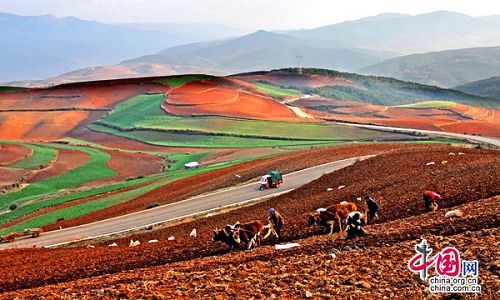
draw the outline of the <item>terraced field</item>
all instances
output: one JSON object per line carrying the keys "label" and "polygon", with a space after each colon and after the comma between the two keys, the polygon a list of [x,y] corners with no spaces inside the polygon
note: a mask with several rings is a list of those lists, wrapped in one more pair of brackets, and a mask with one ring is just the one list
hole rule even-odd
{"label": "terraced field", "polygon": [[300,96],[301,92],[297,90],[291,89],[287,89],[283,88],[273,85],[265,83],[259,82],[254,82],[254,85],[261,91],[274,98],[282,99],[287,98],[295,98]]}
{"label": "terraced field", "polygon": [[294,145],[307,145],[336,143],[357,140],[366,140],[405,137],[388,135],[383,133],[329,124],[288,122],[253,120],[223,117],[181,117],[167,114],[161,109],[161,105],[164,100],[164,94],[142,95],[130,99],[116,106],[110,114],[89,127],[93,130],[105,132],[129,138],[156,145],[180,147],[233,148],[252,147],[270,147]]}
{"label": "terraced field", "polygon": [[57,151],[56,150],[40,146],[33,144],[29,144],[19,143],[7,141],[1,141],[2,144],[6,144],[23,145],[31,149],[32,150],[32,154],[24,159],[21,160],[15,163],[9,166],[13,168],[28,169],[38,169],[42,168],[47,165],[56,158]]}
{"label": "terraced field", "polygon": [[57,192],[63,189],[71,187],[88,182],[108,177],[115,176],[115,172],[106,167],[106,163],[110,160],[110,155],[97,149],[64,145],[45,144],[43,145],[56,153],[56,149],[69,149],[82,151],[89,155],[89,160],[83,165],[77,168],[70,170],[66,173],[50,177],[38,182],[30,184],[18,191],[9,193],[5,195],[0,195],[0,210],[4,210],[14,202],[18,205],[22,204],[26,201]]}

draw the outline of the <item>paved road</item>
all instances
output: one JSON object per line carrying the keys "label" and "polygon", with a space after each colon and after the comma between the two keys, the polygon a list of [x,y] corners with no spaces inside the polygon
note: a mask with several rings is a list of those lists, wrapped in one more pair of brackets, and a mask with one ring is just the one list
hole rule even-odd
{"label": "paved road", "polygon": [[425,130],[415,129],[395,127],[383,126],[377,125],[359,124],[353,123],[339,122],[335,122],[338,124],[357,127],[387,131],[394,132],[419,132],[428,135],[433,136],[437,136],[453,138],[470,140],[470,141],[488,144],[500,148],[500,138],[489,137],[477,136],[462,134],[448,132]]}
{"label": "paved road", "polygon": [[155,208],[83,225],[45,233],[37,238],[30,238],[20,239],[12,243],[0,243],[0,249],[31,247],[35,244],[38,248],[65,244],[77,240],[86,239],[104,236],[174,220],[180,218],[201,213],[208,213],[223,206],[238,205],[246,202],[255,201],[295,189],[318,178],[323,175],[348,166],[354,164],[356,160],[369,158],[369,156],[351,158],[317,166],[292,173],[284,175],[284,183],[277,189],[271,189],[260,191],[258,183],[252,183],[199,196]]}

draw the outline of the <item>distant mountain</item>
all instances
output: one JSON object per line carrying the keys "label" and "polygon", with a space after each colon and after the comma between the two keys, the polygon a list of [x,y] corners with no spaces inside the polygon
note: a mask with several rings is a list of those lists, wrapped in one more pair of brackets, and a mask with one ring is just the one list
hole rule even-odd
{"label": "distant mountain", "polygon": [[455,89],[471,94],[477,95],[481,96],[495,99],[500,100],[500,76],[490,78],[472,82],[461,85],[456,87]]}
{"label": "distant mountain", "polygon": [[377,16],[325,26],[313,29],[296,31],[286,33],[297,38],[302,38],[328,40],[334,40],[345,44],[349,47],[355,47],[383,51],[389,51],[408,54],[463,48],[496,46],[500,45],[500,24],[497,20],[498,16],[475,18],[457,13],[445,11],[438,11],[414,16],[399,14],[384,14]]}
{"label": "distant mountain", "polygon": [[462,49],[411,55],[390,59],[361,69],[359,73],[386,76],[404,80],[445,87],[451,87],[493,76],[500,75],[500,47],[486,47],[484,48],[476,48]]}
{"label": "distant mountain", "polygon": [[198,42],[204,42],[227,38],[240,36],[251,33],[251,30],[242,29],[230,26],[220,24],[204,23],[183,23],[179,24],[173,23],[124,23],[122,24],[116,24],[127,27],[144,30],[159,31],[177,37],[176,44],[179,45]]}
{"label": "distant mountain", "polygon": [[303,57],[302,66],[307,67],[316,67],[337,69],[347,71],[352,71],[368,64],[382,61],[395,55],[391,53],[345,48],[331,41],[297,39],[286,35],[261,30],[238,38],[225,39],[208,42],[195,43],[168,48],[155,54],[124,61],[119,64],[85,68],[81,69],[43,80],[9,82],[10,85],[31,87],[36,86],[45,86],[69,82],[99,80],[129,77],[139,77],[201,73],[216,75],[226,75],[243,72],[267,70],[296,66],[299,55]]}
{"label": "distant mountain", "polygon": [[146,56],[123,62],[122,65],[141,63],[170,65],[175,66],[197,67],[203,69],[220,70],[219,74],[224,74],[260,70],[267,70],[298,65],[298,56],[303,57],[303,65],[307,67],[316,67],[333,68],[343,70],[353,70],[370,62],[377,62],[394,55],[388,53],[376,52],[360,49],[348,49],[338,45],[334,42],[306,39],[299,39],[285,35],[261,30],[235,39],[206,43],[201,43],[171,48],[154,55]]}
{"label": "distant mountain", "polygon": [[[32,79],[43,78],[86,67],[119,63],[122,60],[157,52],[168,47],[194,41],[203,35],[200,28],[193,25],[178,25],[171,24],[171,31],[165,23],[155,30],[154,25],[144,25],[142,29],[134,25],[125,26],[104,24],[99,22],[82,20],[73,17],[57,18],[49,15],[43,16],[21,16],[4,13],[0,13],[0,82],[24,79]],[[223,28],[210,27],[206,33],[205,38],[215,32],[219,37],[223,35]],[[227,29],[231,34],[236,32]]]}

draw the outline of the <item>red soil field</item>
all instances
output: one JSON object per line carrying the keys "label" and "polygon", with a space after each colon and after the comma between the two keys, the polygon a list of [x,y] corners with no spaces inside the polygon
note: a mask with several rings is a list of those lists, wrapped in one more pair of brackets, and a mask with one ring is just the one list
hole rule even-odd
{"label": "red soil field", "polygon": [[165,93],[169,88],[159,84],[152,84],[148,83],[142,84],[124,84],[120,83],[108,84],[81,84],[63,85],[45,89],[34,89],[24,92],[0,93],[0,110],[55,110],[67,108],[90,109],[109,109],[121,101],[128,99],[136,95],[147,93]]}
{"label": "red soil field", "polygon": [[184,116],[201,116],[205,115],[214,116],[224,116],[245,118],[267,120],[292,121],[304,121],[295,115],[288,107],[269,97],[260,94],[254,94],[244,90],[241,86],[235,85],[234,81],[222,79],[207,80],[190,82],[178,88],[174,88],[168,95],[166,102],[161,106],[167,113]]}
{"label": "red soil field", "polygon": [[[355,156],[378,153],[404,147],[403,145],[373,144],[375,145],[347,146],[325,147],[295,152],[277,157],[263,159],[213,171],[183,179],[163,186],[131,201],[102,210],[74,219],[62,221],[58,223],[45,226],[44,230],[51,230],[58,229],[60,224],[64,228],[101,220],[145,209],[151,203],[167,204],[206,192],[243,183],[256,178],[276,168],[286,174],[301,169],[339,159]],[[234,175],[240,175],[240,179]]]}
{"label": "red soil field", "polygon": [[17,182],[21,177],[25,176],[29,176],[30,172],[29,170],[12,168],[6,167],[0,167],[0,191],[3,187],[11,185]]}
{"label": "red soil field", "polygon": [[109,82],[86,83],[63,85],[45,89],[32,89],[25,92],[5,93],[0,93],[0,137],[9,140],[49,141],[66,137],[70,132],[98,119],[118,103],[139,94],[150,93],[163,93],[168,92],[170,88],[161,84],[137,82],[127,83],[123,81],[107,81]]}
{"label": "red soil field", "polygon": [[126,150],[139,151],[154,151],[172,153],[185,153],[202,152],[207,150],[196,148],[165,147],[147,144],[134,140],[105,133],[92,131],[86,128],[80,127],[70,133],[71,137],[98,144],[106,147]]}
{"label": "red soil field", "polygon": [[106,165],[111,169],[117,172],[120,175],[112,180],[121,180],[133,177],[150,175],[160,173],[164,162],[161,158],[153,155],[142,153],[132,153],[115,150],[109,150],[103,149],[101,150],[111,155],[111,159]]}
{"label": "red soil field", "polygon": [[66,111],[63,113],[55,111],[56,112],[0,112],[0,135],[2,139],[9,140],[40,141],[45,141],[59,139],[67,136],[67,133],[89,118],[90,113],[86,111]]}
{"label": "red soil field", "polygon": [[48,167],[42,170],[38,171],[30,178],[29,182],[37,182],[53,176],[59,175],[67,172],[84,164],[89,158],[88,154],[84,152],[75,150],[65,149],[58,149],[57,159]]}
{"label": "red soil field", "polygon": [[[145,268],[93,277],[39,287],[5,293],[7,298],[37,295],[43,297],[61,297],[77,299],[136,298],[207,298],[222,299],[253,298],[304,299],[307,291],[317,298],[326,299],[337,297],[341,298],[348,294],[358,298],[382,299],[407,298],[427,299],[429,295],[425,285],[408,270],[407,263],[414,251],[414,247],[424,236],[433,248],[440,250],[450,245],[462,250],[462,259],[478,259],[482,262],[479,280],[482,287],[481,298],[493,300],[500,286],[496,273],[498,252],[493,248],[500,234],[498,227],[491,228],[495,217],[490,212],[485,215],[481,210],[482,205],[500,210],[498,197],[476,201],[458,206],[461,210],[469,212],[465,219],[444,220],[442,211],[378,225],[368,225],[369,235],[353,241],[346,241],[341,234],[315,236],[300,240],[300,248],[278,251],[266,246],[250,251],[244,251]],[[136,256],[140,252],[146,252],[153,257],[165,253],[155,245],[148,245],[140,249],[126,251]],[[113,249],[80,249],[79,253],[90,252],[94,255],[112,255]],[[465,295],[459,299],[476,299],[478,295]],[[32,257],[36,255],[34,251],[23,255]],[[330,253],[336,253],[335,260]],[[59,255],[68,253],[61,251]]]}
{"label": "red soil field", "polygon": [[283,154],[287,152],[287,150],[283,150],[278,148],[247,148],[245,149],[241,149],[227,150],[215,153],[204,158],[201,162],[204,165],[211,165],[219,163],[226,161],[237,159],[244,157],[250,157],[282,153]]}
{"label": "red soil field", "polygon": [[[197,296],[212,297],[230,295],[236,290],[244,297],[257,294],[268,299],[273,292],[279,297],[302,297],[306,291],[338,295],[354,292],[362,292],[375,298],[398,295],[419,295],[426,293],[422,284],[407,268],[407,260],[414,254],[413,245],[424,235],[434,247],[441,249],[450,244],[460,248],[465,259],[479,259],[481,263],[480,281],[486,295],[498,291],[498,281],[494,275],[498,251],[494,247],[499,235],[498,227],[500,206],[498,197],[500,186],[497,175],[500,171],[500,158],[495,151],[429,145],[413,146],[408,145],[325,176],[292,192],[277,197],[260,204],[169,228],[133,236],[143,243],[138,247],[128,247],[129,237],[117,240],[120,246],[113,248],[104,247],[88,248],[7,250],[0,252],[0,268],[11,275],[0,278],[0,292],[44,286],[38,289],[22,290],[2,295],[9,297],[35,294],[48,296],[66,294],[70,297],[82,299],[108,296],[123,297],[117,293],[126,293],[128,297],[134,298],[134,292],[150,295],[191,298]],[[228,254],[227,246],[210,241],[212,228],[239,220],[265,219],[267,208],[272,206],[282,212],[286,219],[283,235],[285,242],[299,240],[301,247],[284,251],[264,246],[251,251],[240,251]],[[366,194],[374,194],[381,206],[377,223],[366,226],[367,236],[354,240],[344,240],[345,233],[318,236],[320,229],[306,227],[303,213],[343,200],[350,200]],[[424,214],[421,192],[432,187],[444,196],[438,211]],[[463,218],[445,219],[443,214],[452,207],[457,207],[466,213]],[[347,185],[344,189],[327,192],[327,187],[335,187],[340,184]],[[198,238],[188,238],[191,228],[197,228]],[[429,161],[439,162],[446,159],[449,163],[426,166]],[[465,155],[449,156],[449,152],[464,151]],[[151,237],[161,241],[156,244],[146,244]],[[175,235],[175,241],[164,240],[169,235]],[[336,252],[337,259],[331,258],[330,252]],[[357,285],[362,280],[372,284]],[[50,286],[46,285],[63,282],[65,284]]]}
{"label": "red soil field", "polygon": [[324,76],[316,74],[299,74],[280,71],[276,71],[272,72],[269,72],[265,74],[247,75],[239,75],[232,77],[248,81],[265,81],[280,86],[287,87],[292,86],[317,88],[325,86],[348,86],[364,90],[366,88],[360,84],[341,78],[337,78],[328,76]]}
{"label": "red soil field", "polygon": [[5,166],[10,165],[31,155],[32,154],[32,150],[28,147],[23,146],[14,144],[0,144],[0,166]]}
{"label": "red soil field", "polygon": [[387,107],[361,103],[354,101],[344,101],[317,98],[301,99],[293,104],[303,107],[306,112],[318,118],[331,119],[349,122],[377,124],[381,125],[453,132],[459,133],[476,134],[487,136],[500,137],[500,114],[499,110],[458,104],[445,109],[420,109],[393,107]]}

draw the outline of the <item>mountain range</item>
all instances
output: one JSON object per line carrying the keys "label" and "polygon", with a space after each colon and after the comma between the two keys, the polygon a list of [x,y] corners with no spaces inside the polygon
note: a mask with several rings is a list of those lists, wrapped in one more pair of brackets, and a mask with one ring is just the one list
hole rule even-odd
{"label": "mountain range", "polygon": [[[364,73],[388,76],[424,83],[450,87],[496,75],[498,56],[494,46],[500,46],[500,16],[476,17],[445,11],[440,11],[421,15],[385,14],[311,29],[279,31],[273,32],[260,30],[242,35],[245,31],[229,27],[205,24],[106,24],[72,18],[57,18],[49,16],[24,17],[7,14],[0,14],[0,56],[2,63],[0,70],[0,81],[52,77],[47,80],[36,82],[13,82],[20,85],[41,85],[73,81],[105,79],[109,78],[164,75],[187,73],[209,73],[217,75],[297,66],[301,56],[301,64],[306,67],[326,68],[352,72],[360,70]],[[437,51],[468,47],[483,47],[479,49],[458,50],[457,54]],[[463,53],[473,56],[470,61],[460,61]],[[442,55],[451,60],[442,63]],[[434,51],[425,55],[420,53]],[[412,56],[416,53],[423,56]]]}
{"label": "mountain range", "polygon": [[452,87],[494,76],[500,75],[500,47],[485,47],[483,48],[473,48],[443,51],[420,54],[416,54],[394,58],[361,69],[359,73],[391,77],[403,80],[445,87]]}
{"label": "mountain range", "polygon": [[493,99],[500,100],[500,76],[493,77],[469,83],[455,87],[455,89],[471,94],[478,95],[484,97],[492,98]]}
{"label": "mountain range", "polygon": [[219,38],[245,32],[232,28],[227,28],[227,35],[224,34],[224,26],[212,26],[210,31],[201,35],[200,25],[187,24],[183,26],[178,24],[170,24],[170,31],[168,24],[163,26],[156,24],[157,30],[152,30],[148,24],[127,24],[119,25],[83,20],[73,17],[58,18],[49,15],[39,16],[21,16],[4,13],[0,13],[0,82],[4,81],[32,79],[40,79],[77,69],[108,64],[116,64],[123,60],[149,53],[154,53],[168,47],[196,41],[209,39],[212,34]]}

